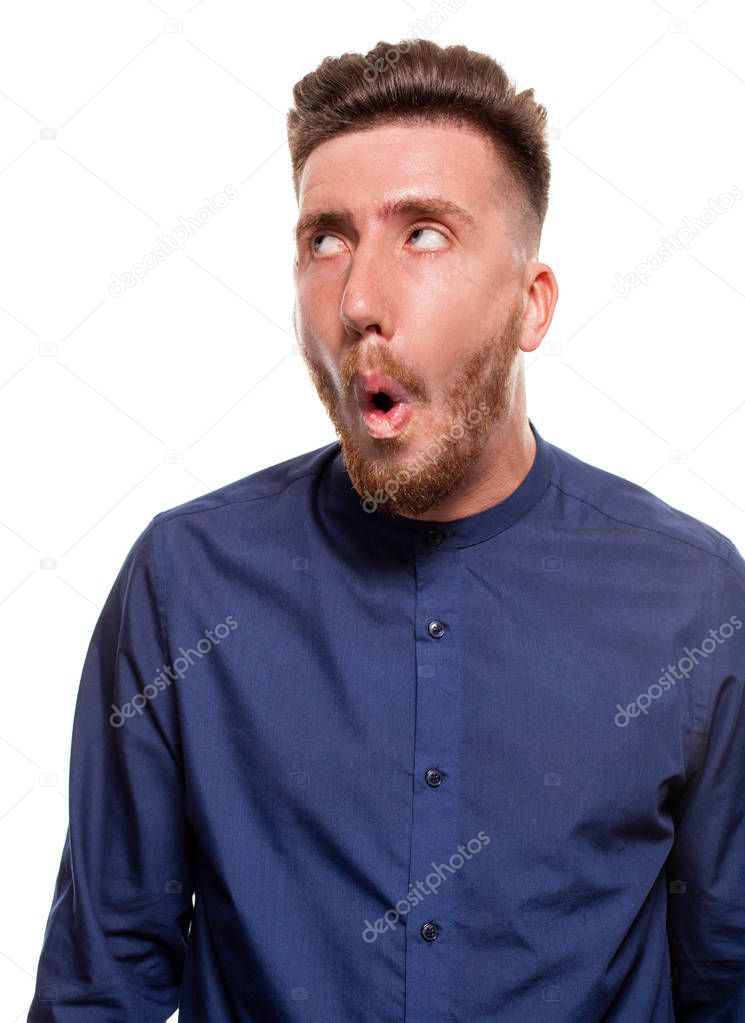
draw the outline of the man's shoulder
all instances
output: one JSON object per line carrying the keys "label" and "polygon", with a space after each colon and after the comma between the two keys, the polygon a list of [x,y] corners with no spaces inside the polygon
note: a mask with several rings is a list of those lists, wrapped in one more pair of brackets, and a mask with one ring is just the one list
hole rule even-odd
{"label": "man's shoulder", "polygon": [[586,523],[589,527],[623,532],[632,540],[645,541],[651,545],[686,545],[705,555],[727,561],[737,556],[737,549],[731,539],[708,523],[665,501],[642,485],[586,461],[552,444],[555,453],[553,483],[565,498],[568,508],[574,507],[570,519]]}
{"label": "man's shoulder", "polygon": [[240,512],[240,506],[256,502],[263,506],[267,506],[270,513],[273,504],[282,500],[289,489],[304,483],[308,485],[321,474],[338,449],[338,442],[334,441],[321,447],[302,453],[277,463],[264,467],[236,480],[177,505],[165,509],[156,514],[152,520],[154,525],[167,524],[186,517],[206,516],[235,508]]}

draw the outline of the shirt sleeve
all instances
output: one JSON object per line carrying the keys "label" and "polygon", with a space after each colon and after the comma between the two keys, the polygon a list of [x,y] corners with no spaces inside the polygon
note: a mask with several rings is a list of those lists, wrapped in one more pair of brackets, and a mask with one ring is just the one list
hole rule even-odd
{"label": "shirt sleeve", "polygon": [[693,669],[689,684],[694,682],[701,714],[701,728],[693,733],[696,744],[695,761],[676,807],[676,835],[667,866],[668,896],[668,936],[676,1023],[742,1023],[745,1019],[745,562],[729,541],[718,601],[711,602],[721,616],[711,623],[716,645],[705,662]]}
{"label": "shirt sleeve", "polygon": [[193,881],[193,847],[187,822],[175,690],[170,687],[163,622],[164,578],[156,563],[159,529],[156,516],[133,544],[115,580],[94,629],[83,666],[73,718],[69,786],[69,822],[38,965],[36,990],[27,1023],[132,1023],[162,1023],[177,1009],[192,905]]}

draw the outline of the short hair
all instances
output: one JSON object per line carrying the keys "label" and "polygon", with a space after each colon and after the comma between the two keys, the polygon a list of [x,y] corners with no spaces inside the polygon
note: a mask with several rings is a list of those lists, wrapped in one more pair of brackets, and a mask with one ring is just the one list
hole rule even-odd
{"label": "short hair", "polygon": [[530,249],[536,254],[547,209],[551,169],[546,134],[547,109],[533,99],[533,88],[518,92],[501,65],[491,57],[461,45],[441,47],[428,39],[419,38],[394,44],[381,41],[367,54],[345,53],[339,57],[326,57],[315,70],[307,74],[293,86],[294,105],[287,114],[287,131],[295,193],[299,195],[299,179],[310,153],[320,144],[336,136],[391,123],[443,123],[471,127],[490,140],[507,169],[506,194],[514,214],[515,226]]}

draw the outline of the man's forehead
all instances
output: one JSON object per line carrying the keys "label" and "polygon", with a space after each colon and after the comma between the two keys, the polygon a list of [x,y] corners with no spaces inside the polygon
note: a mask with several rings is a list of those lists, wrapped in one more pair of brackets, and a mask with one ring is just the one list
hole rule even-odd
{"label": "man's forehead", "polygon": [[347,132],[321,143],[309,154],[298,183],[298,202],[301,207],[338,205],[343,200],[361,210],[366,207],[370,214],[378,206],[409,194],[441,194],[463,207],[476,204],[498,175],[494,151],[490,142],[474,130],[456,126],[416,125],[386,125],[355,132]]}

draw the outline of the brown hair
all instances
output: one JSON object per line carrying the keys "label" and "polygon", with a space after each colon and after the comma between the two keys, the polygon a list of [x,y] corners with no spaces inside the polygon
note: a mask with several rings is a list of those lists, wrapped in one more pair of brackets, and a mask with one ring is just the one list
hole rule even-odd
{"label": "brown hair", "polygon": [[287,130],[296,198],[300,175],[311,150],[338,134],[371,128],[382,123],[444,123],[471,126],[491,141],[509,170],[506,195],[526,242],[536,255],[548,203],[550,162],[545,131],[547,110],[534,100],[532,88],[518,93],[500,64],[487,55],[456,44],[443,48],[429,40],[420,38],[393,44],[381,41],[366,55],[348,52],[337,58],[326,57],[319,66],[296,83],[293,89],[294,106],[287,114]]}

